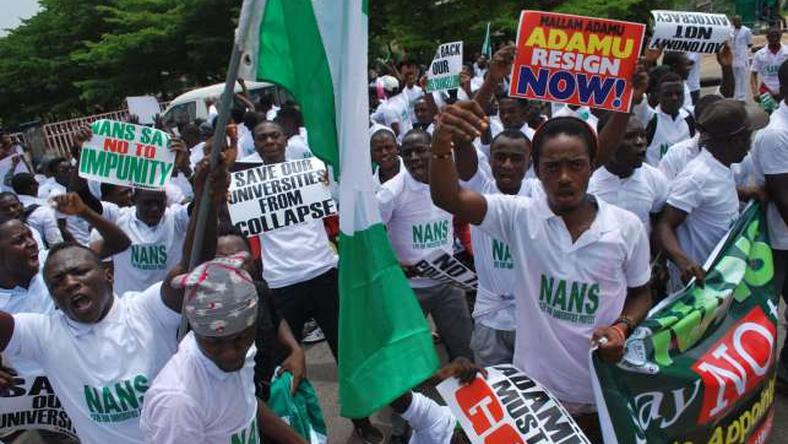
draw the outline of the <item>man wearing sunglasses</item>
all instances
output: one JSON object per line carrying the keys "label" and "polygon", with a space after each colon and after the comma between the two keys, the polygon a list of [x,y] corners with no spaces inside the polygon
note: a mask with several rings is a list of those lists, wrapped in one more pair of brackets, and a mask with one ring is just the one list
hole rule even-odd
{"label": "man wearing sunglasses", "polygon": [[705,274],[702,264],[739,215],[739,200],[731,165],[742,161],[750,149],[752,132],[765,126],[769,122],[763,111],[753,106],[748,107],[734,99],[725,99],[712,104],[702,115],[697,125],[700,133],[700,152],[676,177],[671,184],[667,204],[655,229],[656,239],[671,261],[671,285],[674,290],[694,277],[702,282]]}

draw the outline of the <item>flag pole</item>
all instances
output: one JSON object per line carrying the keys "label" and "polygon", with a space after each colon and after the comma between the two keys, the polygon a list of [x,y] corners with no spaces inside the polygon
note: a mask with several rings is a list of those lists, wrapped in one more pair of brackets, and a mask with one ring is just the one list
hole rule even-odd
{"label": "flag pole", "polygon": [[[221,97],[214,129],[212,149],[210,156],[210,171],[214,171],[218,164],[220,154],[226,143],[226,129],[229,119],[229,112],[234,98],[234,87],[238,77],[239,67],[244,43],[249,30],[251,18],[257,0],[244,0],[241,9],[238,26],[235,32],[235,38],[227,72],[224,89]],[[189,272],[198,265],[204,241],[204,234],[207,221],[210,191],[210,185],[207,180],[201,194],[200,203],[196,213],[197,220],[188,267]],[[179,342],[187,332],[188,322],[184,310],[186,299],[184,298],[181,309],[182,317],[178,333]]]}

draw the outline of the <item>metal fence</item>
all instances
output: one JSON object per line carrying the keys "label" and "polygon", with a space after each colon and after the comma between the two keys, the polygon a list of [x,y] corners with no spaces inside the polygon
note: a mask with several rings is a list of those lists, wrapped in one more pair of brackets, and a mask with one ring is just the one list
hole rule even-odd
{"label": "metal fence", "polygon": [[[44,124],[43,129],[46,142],[45,153],[57,156],[69,157],[69,151],[74,133],[82,127],[87,126],[100,119],[121,120],[127,120],[129,116],[128,108],[115,111]],[[23,132],[10,134],[17,138],[24,146],[30,146]],[[166,108],[168,102],[159,103],[162,111]]]}

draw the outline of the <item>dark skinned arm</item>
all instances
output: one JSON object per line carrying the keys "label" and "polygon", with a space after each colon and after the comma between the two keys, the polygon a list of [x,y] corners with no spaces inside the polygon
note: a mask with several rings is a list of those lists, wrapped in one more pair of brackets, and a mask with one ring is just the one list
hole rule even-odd
{"label": "dark skinned arm", "polygon": [[[627,112],[615,112],[610,119],[600,132],[598,136],[598,151],[594,161],[594,167],[598,168],[605,164],[612,157],[618,149],[624,136],[631,113]],[[643,63],[640,63],[636,70],[632,80],[633,86],[632,98],[641,98],[648,88],[649,78],[647,72]]]}
{"label": "dark skinned arm", "polygon": [[258,399],[258,418],[261,425],[260,430],[266,442],[278,444],[308,444],[308,442],[297,433],[286,423],[273,412],[263,401]]}
{"label": "dark skinned arm", "polygon": [[56,196],[52,199],[56,205],[58,211],[67,215],[77,216],[88,222],[101,235],[102,239],[95,241],[90,244],[90,248],[102,259],[115,255],[125,250],[131,245],[131,241],[127,235],[117,226],[93,210],[85,204],[77,193],[72,192],[62,195]]}
{"label": "dark skinned arm", "polygon": [[284,371],[288,371],[293,375],[292,386],[292,393],[294,396],[300,383],[306,377],[306,359],[305,354],[299,343],[294,336],[286,320],[282,319],[279,324],[278,329],[278,341],[290,350],[288,357],[282,362],[281,367]]}
{"label": "dark skinned arm", "polygon": [[483,195],[460,186],[458,173],[451,154],[453,141],[457,140],[454,146],[464,143],[470,143],[488,127],[484,113],[478,103],[474,101],[464,101],[448,106],[441,115],[433,137],[432,148],[433,158],[430,163],[430,189],[433,202],[439,207],[463,220],[478,226],[483,220],[487,210],[487,202]]}
{"label": "dark skinned arm", "polygon": [[668,204],[665,207],[657,223],[654,228],[654,235],[660,248],[680,269],[682,281],[686,283],[694,276],[698,281],[699,285],[703,285],[703,280],[705,276],[705,272],[700,264],[691,258],[687,256],[681,247],[676,235],[676,230],[685,220],[688,214],[687,213]]}
{"label": "dark skinned arm", "polygon": [[784,223],[788,226],[788,173],[784,174],[772,175],[765,175],[766,183],[766,188],[771,202],[774,203]]}
{"label": "dark skinned arm", "polygon": [[722,80],[719,89],[721,96],[728,98],[732,98],[735,90],[735,81],[732,68],[733,58],[733,54],[728,44],[726,43],[722,50],[716,56],[722,72]]}
{"label": "dark skinned arm", "polygon": [[[203,186],[211,186],[210,201],[208,208],[207,222],[205,227],[204,238],[199,263],[214,259],[217,243],[218,207],[224,200],[228,185],[227,164],[224,153],[221,153],[219,166],[215,170],[209,173],[209,158],[202,159],[195,168],[194,190],[195,194],[194,208],[199,208]],[[184,290],[174,288],[171,284],[172,278],[188,270],[197,219],[195,212],[190,219],[181,260],[168,274],[161,286],[161,296],[164,303],[173,311],[181,313]]]}
{"label": "dark skinned arm", "polygon": [[513,59],[515,54],[515,46],[507,46],[497,51],[493,54],[492,60],[490,60],[488,71],[482,85],[474,97],[473,100],[479,104],[482,109],[486,109],[496,90],[504,78],[511,72]]}
{"label": "dark skinned arm", "polygon": [[460,141],[459,140],[454,144],[455,163],[459,179],[466,181],[470,180],[478,172],[478,156],[474,145],[464,140]]}
{"label": "dark skinned arm", "polygon": [[[596,329],[592,337],[592,343],[597,345],[601,358],[607,362],[612,363],[618,362],[622,358],[626,339],[632,332],[627,324],[620,322],[611,326]],[[627,318],[635,325],[639,324],[646,316],[652,303],[650,283],[639,287],[628,288],[627,295],[621,316]],[[624,335],[616,334],[615,329],[623,330]]]}

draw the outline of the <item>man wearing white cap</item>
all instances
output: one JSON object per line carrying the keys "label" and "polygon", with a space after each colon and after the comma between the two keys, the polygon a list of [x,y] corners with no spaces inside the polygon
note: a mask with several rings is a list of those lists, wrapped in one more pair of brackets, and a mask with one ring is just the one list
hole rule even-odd
{"label": "man wearing white cap", "polygon": [[399,81],[394,76],[382,76],[381,80],[385,94],[388,99],[380,105],[371,117],[373,121],[391,128],[400,140],[404,134],[412,128],[412,122],[410,118],[410,103],[406,94],[402,92]]}

